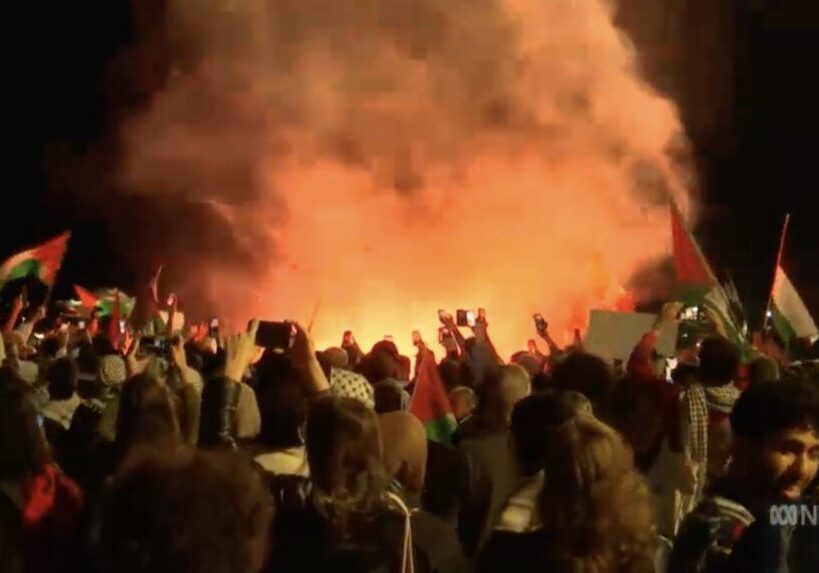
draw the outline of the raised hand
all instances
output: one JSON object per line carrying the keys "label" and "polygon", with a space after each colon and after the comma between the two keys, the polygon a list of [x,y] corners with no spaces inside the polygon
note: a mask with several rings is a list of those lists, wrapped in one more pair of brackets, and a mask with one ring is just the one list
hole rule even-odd
{"label": "raised hand", "polygon": [[234,381],[239,382],[243,379],[244,375],[256,354],[256,349],[255,342],[259,321],[255,319],[251,321],[249,329],[247,332],[236,334],[228,338],[225,343],[226,354],[225,377]]}

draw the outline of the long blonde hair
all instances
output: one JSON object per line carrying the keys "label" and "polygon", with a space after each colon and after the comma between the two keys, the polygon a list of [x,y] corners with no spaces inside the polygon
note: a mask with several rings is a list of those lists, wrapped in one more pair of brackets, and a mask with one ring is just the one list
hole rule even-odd
{"label": "long blonde hair", "polygon": [[652,502],[648,489],[634,465],[632,451],[615,430],[588,414],[582,414],[567,423],[559,430],[554,446],[548,453],[545,468],[545,479],[538,503],[545,532],[554,539],[558,560],[572,573],[606,573],[651,570],[654,542]]}

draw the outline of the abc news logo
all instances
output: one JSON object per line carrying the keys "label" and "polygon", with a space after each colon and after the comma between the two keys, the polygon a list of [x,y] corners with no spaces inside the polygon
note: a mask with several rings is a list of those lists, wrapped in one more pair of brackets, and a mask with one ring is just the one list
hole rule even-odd
{"label": "abc news logo", "polygon": [[785,504],[771,506],[770,511],[770,523],[774,526],[815,526],[819,525],[819,504],[810,505],[804,504]]}

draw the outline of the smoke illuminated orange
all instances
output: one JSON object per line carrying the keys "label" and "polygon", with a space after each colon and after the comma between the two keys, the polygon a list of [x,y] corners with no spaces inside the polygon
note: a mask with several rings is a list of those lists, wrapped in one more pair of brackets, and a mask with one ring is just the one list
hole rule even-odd
{"label": "smoke illuminated orange", "polygon": [[[398,0],[361,3],[286,0],[231,5],[230,18],[190,0],[177,0],[176,24],[195,28],[207,57],[196,71],[180,75],[126,131],[128,158],[125,179],[135,191],[179,193],[211,204],[249,246],[261,245],[270,262],[266,272],[238,276],[214,255],[207,284],[223,303],[223,311],[242,319],[252,313],[271,319],[294,318],[306,323],[319,303],[313,331],[319,348],[339,344],[343,330],[351,329],[365,348],[390,334],[406,354],[412,353],[410,332],[417,328],[428,341],[436,339],[437,309],[487,308],[491,336],[504,356],[524,348],[533,334],[532,313],[543,312],[558,339],[570,340],[572,328],[585,326],[590,308],[622,304],[622,287],[638,265],[665,255],[670,242],[665,196],[686,203],[682,181],[666,155],[682,136],[675,106],[653,92],[635,73],[633,57],[603,0],[497,0],[493,2]],[[226,171],[245,160],[257,187],[249,194],[226,185],[202,195],[201,185],[179,185],[180,173],[195,181]],[[190,99],[212,101],[203,113],[191,112]]]}

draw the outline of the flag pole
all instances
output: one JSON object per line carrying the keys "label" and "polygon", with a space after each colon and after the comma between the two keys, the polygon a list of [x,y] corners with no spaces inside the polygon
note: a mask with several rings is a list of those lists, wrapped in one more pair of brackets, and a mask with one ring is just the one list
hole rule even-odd
{"label": "flag pole", "polygon": [[776,278],[777,273],[781,265],[784,249],[786,242],[786,238],[789,226],[790,217],[790,213],[786,213],[784,222],[780,238],[773,278],[767,302],[763,324],[763,331],[767,328],[771,309]]}
{"label": "flag pole", "polygon": [[306,330],[308,334],[310,334],[321,304],[321,299],[319,299],[315,307],[311,316]]}

